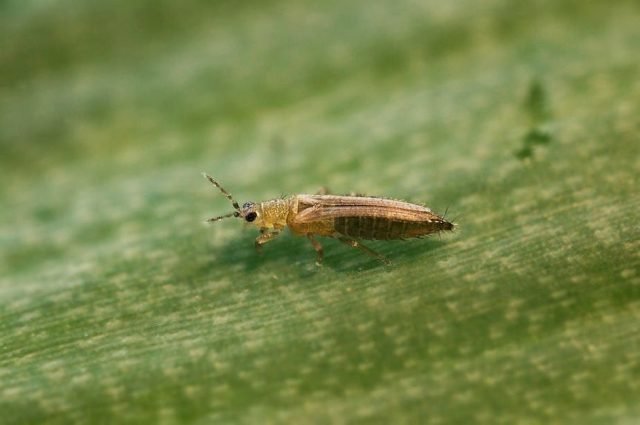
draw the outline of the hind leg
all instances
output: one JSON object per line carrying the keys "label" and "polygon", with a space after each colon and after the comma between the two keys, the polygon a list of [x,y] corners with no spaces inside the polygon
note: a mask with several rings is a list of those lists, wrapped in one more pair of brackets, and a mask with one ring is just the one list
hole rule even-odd
{"label": "hind leg", "polygon": [[343,236],[339,236],[338,239],[342,242],[354,248],[359,249],[368,255],[373,257],[384,263],[386,265],[390,265],[390,260],[386,258],[386,257],[367,247],[357,240],[349,237]]}

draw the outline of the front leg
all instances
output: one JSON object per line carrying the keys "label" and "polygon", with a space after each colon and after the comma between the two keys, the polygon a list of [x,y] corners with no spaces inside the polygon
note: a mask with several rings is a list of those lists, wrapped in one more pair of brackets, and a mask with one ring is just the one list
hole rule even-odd
{"label": "front leg", "polygon": [[263,228],[259,230],[261,234],[255,239],[255,247],[257,252],[261,254],[262,245],[268,242],[278,236],[281,230],[275,229],[270,230],[270,229]]}

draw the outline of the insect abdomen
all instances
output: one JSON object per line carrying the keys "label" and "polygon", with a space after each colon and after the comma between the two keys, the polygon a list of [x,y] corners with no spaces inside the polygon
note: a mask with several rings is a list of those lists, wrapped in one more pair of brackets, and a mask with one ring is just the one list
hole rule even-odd
{"label": "insect abdomen", "polygon": [[406,221],[396,220],[386,217],[376,217],[356,216],[354,217],[343,217],[335,218],[334,225],[335,230],[344,235],[355,238],[383,240],[407,238],[423,236],[440,231],[453,229],[453,224],[439,217],[423,221]]}

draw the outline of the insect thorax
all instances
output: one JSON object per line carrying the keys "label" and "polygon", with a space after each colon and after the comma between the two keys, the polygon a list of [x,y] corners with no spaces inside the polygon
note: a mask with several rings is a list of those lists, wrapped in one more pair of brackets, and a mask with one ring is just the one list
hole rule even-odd
{"label": "insect thorax", "polygon": [[282,198],[265,201],[260,203],[262,223],[264,227],[271,227],[282,228],[287,225],[287,221],[291,208],[293,198]]}

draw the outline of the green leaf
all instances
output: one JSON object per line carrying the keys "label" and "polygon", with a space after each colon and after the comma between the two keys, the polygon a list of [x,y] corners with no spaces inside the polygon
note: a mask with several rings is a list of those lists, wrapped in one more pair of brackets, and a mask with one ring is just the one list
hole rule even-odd
{"label": "green leaf", "polygon": [[[638,224],[640,160],[639,17],[637,1],[536,1],[519,4],[498,0],[453,2],[413,1],[238,2],[105,0],[81,3],[62,0],[51,2],[3,2],[0,6],[0,306],[0,410],[3,423],[484,423],[633,424],[640,415],[640,228]],[[336,193],[358,192],[423,203],[458,223],[454,233],[418,240],[368,243],[393,261],[389,268],[336,240],[324,239],[325,264],[317,268],[313,249],[306,239],[285,235],[266,245],[261,256],[252,247],[257,231],[231,219],[208,225],[203,220],[230,212],[229,202],[199,175],[204,169],[243,203],[329,188]]]}

